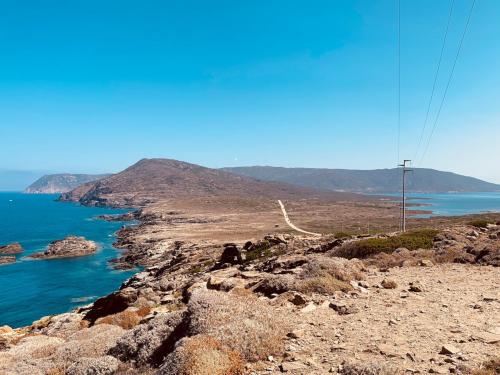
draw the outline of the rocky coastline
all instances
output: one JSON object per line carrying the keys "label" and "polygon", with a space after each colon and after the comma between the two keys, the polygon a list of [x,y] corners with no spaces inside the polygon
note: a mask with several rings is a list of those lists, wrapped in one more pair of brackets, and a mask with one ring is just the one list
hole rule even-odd
{"label": "rocky coastline", "polygon": [[[426,372],[467,374],[493,359],[500,339],[495,321],[500,299],[494,280],[499,277],[500,253],[500,225],[491,222],[481,226],[454,224],[443,227],[432,238],[429,248],[415,249],[399,248],[389,254],[383,252],[360,259],[350,259],[349,252],[362,241],[399,239],[395,233],[361,236],[348,234],[311,237],[287,233],[275,233],[228,242],[226,238],[198,240],[178,237],[177,233],[189,231],[196,234],[208,225],[226,225],[225,218],[207,215],[192,216],[176,209],[162,210],[155,208],[138,210],[133,216],[140,224],[119,230],[115,246],[124,251],[115,262],[116,267],[144,267],[116,291],[72,312],[43,318],[30,326],[19,329],[0,328],[0,373],[21,374],[174,374],[214,374],[337,373],[342,375],[411,373]],[[482,321],[493,322],[477,330]],[[421,332],[432,332],[432,341]],[[65,242],[59,241],[55,248],[62,249]]]}
{"label": "rocky coastline", "polygon": [[22,244],[16,243],[7,244],[7,245],[0,246],[0,255],[6,255],[19,254],[23,252],[23,249],[21,245]]}

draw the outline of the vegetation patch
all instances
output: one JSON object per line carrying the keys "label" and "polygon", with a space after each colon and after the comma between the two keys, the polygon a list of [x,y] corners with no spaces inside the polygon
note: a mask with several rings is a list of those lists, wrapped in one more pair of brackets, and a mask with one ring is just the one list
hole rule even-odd
{"label": "vegetation patch", "polygon": [[386,238],[372,238],[353,242],[339,249],[335,255],[350,259],[357,258],[363,259],[381,253],[391,253],[400,248],[405,248],[409,250],[426,249],[431,249],[433,246],[433,238],[439,233],[437,230],[427,229],[421,229]]}
{"label": "vegetation patch", "polygon": [[470,222],[469,221],[469,225],[473,226],[477,228],[487,228],[487,227],[489,223],[487,220],[477,219],[479,220],[474,220]]}

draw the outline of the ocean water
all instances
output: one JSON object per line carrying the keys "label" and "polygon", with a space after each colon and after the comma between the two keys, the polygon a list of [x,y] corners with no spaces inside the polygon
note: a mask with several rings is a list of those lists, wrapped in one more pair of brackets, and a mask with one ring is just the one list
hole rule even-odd
{"label": "ocean water", "polygon": [[[0,266],[0,326],[5,325],[16,327],[27,325],[43,316],[70,311],[78,306],[87,304],[99,297],[109,293],[118,288],[122,282],[132,275],[134,271],[122,271],[112,270],[107,262],[118,255],[118,251],[111,246],[115,239],[114,233],[125,223],[111,222],[95,219],[97,215],[122,213],[127,211],[102,208],[90,208],[71,203],[56,202],[57,195],[27,195],[19,193],[0,193],[0,245],[19,241],[25,250],[22,254],[17,254],[17,263]],[[95,254],[83,257],[48,260],[30,260],[25,257],[33,252],[42,251],[53,240],[64,238],[69,235],[83,236],[98,243],[101,249]]]}
{"label": "ocean water", "polygon": [[[427,214],[415,215],[413,217],[446,216],[455,216],[480,213],[495,212],[500,212],[500,192],[466,193],[438,193],[434,194],[424,193],[413,193],[409,192],[407,203],[424,204],[420,209],[425,210],[432,210],[432,215]],[[390,194],[390,195],[399,197],[401,194]],[[414,208],[419,210],[419,207]]]}

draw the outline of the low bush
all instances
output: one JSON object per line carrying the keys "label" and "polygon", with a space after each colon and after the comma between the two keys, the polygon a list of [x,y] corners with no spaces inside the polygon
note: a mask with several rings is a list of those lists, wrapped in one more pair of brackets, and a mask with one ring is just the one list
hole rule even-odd
{"label": "low bush", "polygon": [[352,290],[352,286],[348,283],[344,281],[338,279],[331,275],[326,272],[325,271],[322,275],[302,280],[297,283],[296,288],[300,291],[304,293],[332,294],[337,291],[347,292]]}
{"label": "low bush", "polygon": [[176,347],[175,351],[168,356],[165,362],[158,372],[159,375],[175,374],[184,375],[239,375],[244,373],[244,363],[239,353],[223,345],[212,337],[203,335],[199,335],[181,340]]}
{"label": "low bush", "polygon": [[125,311],[98,319],[95,324],[97,325],[104,324],[108,324],[118,326],[124,329],[128,330],[133,328],[139,324],[141,320],[141,316],[135,311],[129,310],[125,310]]}
{"label": "low bush", "polygon": [[409,250],[425,249],[429,249],[433,247],[433,239],[438,233],[438,231],[430,229],[423,229],[405,233],[391,237],[381,238],[374,238],[366,239],[350,243],[344,246],[337,251],[335,255],[350,259],[355,258],[367,258],[380,253],[391,253],[400,248],[405,248]]}
{"label": "low bush", "polygon": [[479,220],[474,220],[470,222],[469,221],[469,226],[470,225],[477,228],[487,228],[487,227],[489,223],[487,220],[477,219]]}
{"label": "low bush", "polygon": [[240,296],[209,290],[200,289],[193,293],[188,305],[188,313],[190,317],[189,328],[189,334],[209,336],[236,351],[247,361],[256,361],[264,359],[271,355],[282,355],[284,350],[284,339],[287,328],[281,315],[254,296]]}
{"label": "low bush", "polygon": [[472,370],[471,374],[474,375],[499,375],[500,373],[500,357],[499,357],[492,359],[482,364],[480,368]]}

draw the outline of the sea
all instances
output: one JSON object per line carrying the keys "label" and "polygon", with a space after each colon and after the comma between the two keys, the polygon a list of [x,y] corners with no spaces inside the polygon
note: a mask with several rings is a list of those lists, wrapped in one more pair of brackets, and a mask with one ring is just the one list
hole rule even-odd
{"label": "sea", "polygon": [[[445,216],[457,216],[470,214],[500,212],[500,192],[482,192],[478,193],[437,193],[433,194],[421,193],[408,193],[407,203],[424,204],[420,209],[433,211],[432,213],[426,214],[414,215],[418,217]],[[418,210],[419,208],[414,208]]]}
{"label": "sea", "polygon": [[[96,299],[117,289],[134,271],[117,271],[109,266],[108,261],[120,254],[112,245],[115,239],[115,233],[123,226],[131,223],[117,222],[110,222],[98,219],[97,216],[105,214],[120,214],[128,211],[104,208],[85,207],[77,204],[57,201],[58,195],[33,195],[18,193],[0,192],[0,246],[18,241],[23,247],[25,252],[16,255],[18,262],[0,266],[0,326],[5,325],[16,327],[28,325],[44,316],[70,311],[79,306],[88,304]],[[26,257],[32,253],[44,250],[51,241],[64,238],[69,235],[83,236],[98,243],[100,249],[96,254],[82,257],[47,260],[31,260]]]}

